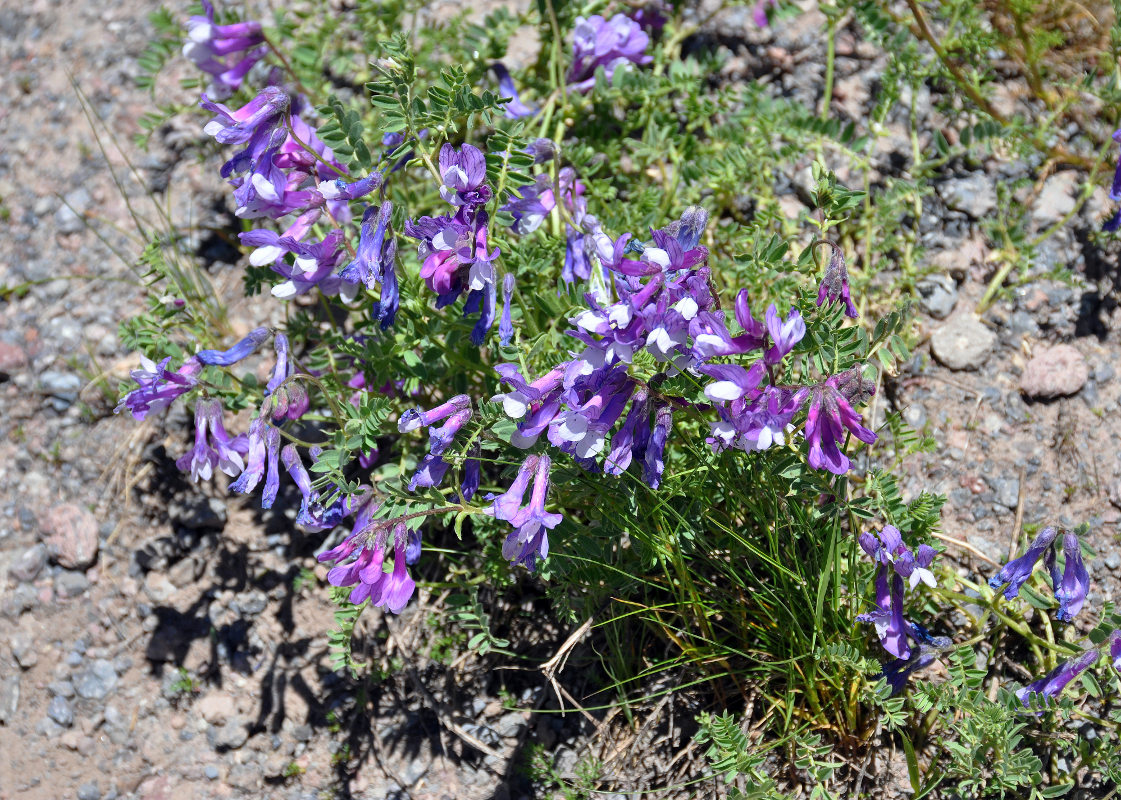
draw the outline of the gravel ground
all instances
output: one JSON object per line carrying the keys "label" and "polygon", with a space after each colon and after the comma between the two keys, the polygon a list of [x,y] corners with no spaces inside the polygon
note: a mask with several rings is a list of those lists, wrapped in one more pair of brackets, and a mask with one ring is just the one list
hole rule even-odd
{"label": "gravel ground", "polygon": [[[184,447],[187,427],[182,413],[141,425],[111,415],[117,381],[137,362],[117,342],[116,323],[142,303],[135,277],[115,253],[136,254],[129,211],[115,182],[145,216],[144,189],[171,183],[176,220],[221,225],[228,199],[213,170],[192,157],[202,135],[188,127],[165,130],[150,153],[138,153],[128,144],[149,101],[131,80],[151,31],[144,19],[157,3],[141,0],[79,5],[37,0],[1,14],[0,191],[0,283],[34,282],[27,293],[0,305],[0,676],[0,800],[247,797],[496,798],[535,796],[519,767],[535,744],[570,778],[590,755],[606,762],[604,791],[671,784],[675,775],[660,758],[688,747],[688,732],[673,726],[696,709],[656,703],[634,730],[573,714],[529,714],[561,707],[542,675],[510,677],[473,658],[448,667],[434,654],[441,640],[426,611],[441,600],[424,595],[401,618],[368,620],[363,657],[393,673],[373,689],[331,670],[326,636],[333,614],[324,589],[308,579],[316,546],[289,524],[296,507],[282,499],[269,514],[226,498],[222,486],[200,489],[179,479],[171,463]],[[1073,285],[1031,278],[978,318],[972,313],[991,271],[979,226],[1010,170],[994,161],[975,168],[948,166],[929,205],[923,240],[932,273],[921,285],[923,347],[878,399],[936,438],[939,450],[907,459],[903,481],[908,497],[924,489],[948,494],[943,526],[960,569],[987,576],[1003,559],[1022,524],[1091,522],[1093,606],[1121,596],[1117,535],[1121,514],[1121,417],[1118,413],[1116,259],[1088,244],[1086,235],[1105,208],[1104,189],[1072,224],[1041,247],[1038,276],[1063,263],[1076,270]],[[713,39],[732,49],[727,76],[771,74],[776,89],[813,101],[820,82],[820,16],[809,12],[773,31],[756,31],[737,10],[712,23]],[[841,113],[859,116],[871,100],[866,84],[882,65],[865,45],[844,36],[839,43],[837,98]],[[1044,182],[1035,225],[1042,230],[1069,210],[1080,176],[1061,171]],[[70,82],[72,75],[94,112],[140,169],[135,179],[112,147],[104,157]],[[236,289],[235,253],[200,238],[197,243],[222,291]],[[547,658],[569,634],[542,621],[535,644]],[[906,164],[910,143],[897,137],[883,160]],[[245,328],[276,310],[244,307]],[[560,681],[578,695],[577,682],[571,665]]]}

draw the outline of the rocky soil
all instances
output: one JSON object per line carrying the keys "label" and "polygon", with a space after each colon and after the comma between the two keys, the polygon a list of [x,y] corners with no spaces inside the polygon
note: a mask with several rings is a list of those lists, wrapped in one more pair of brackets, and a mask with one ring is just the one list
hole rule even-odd
{"label": "rocky soil", "polygon": [[[222,225],[229,201],[211,165],[197,163],[202,134],[188,127],[165,130],[147,154],[129,143],[150,100],[134,83],[137,57],[151,36],[149,0],[110,0],[95,4],[33,0],[0,14],[0,203],[0,283],[27,287],[0,302],[0,665],[0,800],[241,797],[504,798],[536,795],[523,767],[536,750],[566,779],[592,757],[604,762],[605,792],[671,785],[686,776],[695,751],[681,722],[697,710],[653,702],[630,728],[599,715],[554,713],[580,695],[579,666],[557,667],[555,684],[533,666],[505,673],[459,652],[427,611],[445,598],[424,593],[401,618],[367,620],[358,657],[385,672],[382,682],[361,682],[332,669],[327,642],[333,612],[313,556],[322,543],[294,530],[291,497],[266,514],[226,497],[223,486],[199,487],[179,479],[172,462],[185,448],[187,424],[181,413],[139,424],[112,415],[118,382],[137,361],[118,344],[116,323],[143,304],[138,279],[127,265],[137,254],[132,213],[156,219],[145,193],[172,185],[172,216],[202,232],[192,241],[221,292],[235,296],[239,254],[204,231]],[[970,170],[961,165],[941,178],[923,224],[930,273],[919,286],[921,347],[912,363],[878,395],[879,411],[893,406],[938,442],[938,451],[907,459],[904,489],[943,492],[946,545],[964,569],[985,576],[1006,558],[1025,524],[1090,522],[1092,606],[1120,596],[1121,421],[1116,252],[1098,250],[1086,237],[1107,205],[1098,195],[1071,225],[1042,244],[1034,273],[979,317],[974,312],[990,273],[980,226],[1010,168],[995,162]],[[776,84],[793,93],[815,92],[819,15],[808,13],[771,31],[754,31],[748,18],[725,14],[713,22],[714,37],[734,35],[728,75],[777,68]],[[870,101],[863,81],[879,67],[875,55],[853,39],[840,42],[838,66],[840,112],[859,116]],[[1080,176],[1062,171],[1046,180],[1035,224],[1042,231],[1071,209]],[[530,599],[523,614],[537,614],[534,644],[547,659],[573,631],[554,629]],[[1057,265],[1074,271],[1069,283],[1044,278]],[[268,316],[264,309],[244,309],[245,328]],[[81,89],[101,136],[97,137],[71,80]],[[570,641],[573,665],[581,661],[579,637]]]}

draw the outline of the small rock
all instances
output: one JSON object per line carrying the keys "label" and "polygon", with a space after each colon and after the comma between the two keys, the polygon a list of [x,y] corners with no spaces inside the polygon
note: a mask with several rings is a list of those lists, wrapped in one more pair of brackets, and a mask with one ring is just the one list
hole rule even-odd
{"label": "small rock", "polygon": [[79,672],[74,679],[74,686],[77,693],[81,698],[97,700],[103,699],[117,687],[118,678],[111,662],[105,659],[94,659],[91,664]]}
{"label": "small rock", "polygon": [[931,337],[931,347],[934,357],[942,364],[954,370],[976,369],[984,364],[996,342],[996,335],[983,324],[972,313],[964,312],[951,317],[946,323],[935,330]]}
{"label": "small rock", "polygon": [[8,342],[0,341],[0,375],[7,376],[27,365],[27,353],[19,346]]}
{"label": "small rock", "polygon": [[88,191],[83,187],[68,193],[65,197],[65,203],[60,206],[55,213],[54,220],[59,232],[63,234],[76,233],[83,230],[85,226],[83,219],[85,213],[92,203],[92,199]]}
{"label": "small rock", "polygon": [[13,674],[6,676],[0,676],[0,724],[10,725],[16,718],[20,696],[20,678],[18,674]]}
{"label": "small rock", "polygon": [[47,687],[49,692],[54,695],[66,698],[71,698],[76,694],[71,681],[61,680],[52,682]]}
{"label": "small rock", "polygon": [[90,583],[85,574],[80,571],[62,570],[55,578],[54,585],[56,594],[63,599],[78,597],[87,591],[90,587]]}
{"label": "small rock", "polygon": [[1078,172],[1069,170],[1054,174],[1045,181],[1039,195],[1033,204],[1031,214],[1033,221],[1042,226],[1056,223],[1076,207],[1075,197],[1079,180]]}
{"label": "small rock", "polygon": [[955,281],[947,275],[936,275],[927,276],[917,284],[916,289],[920,296],[920,305],[925,312],[936,319],[944,319],[952,312],[957,300],[957,290]]}
{"label": "small rock", "polygon": [[995,208],[997,200],[994,185],[988,177],[978,172],[963,178],[952,179],[939,185],[938,190],[940,196],[949,208],[965,213],[975,219],[981,219]]}
{"label": "small rock", "polygon": [[47,713],[50,718],[63,727],[70,727],[74,721],[74,713],[69,701],[60,696],[55,696],[50,702],[48,708]]}
{"label": "small rock", "polygon": [[99,784],[95,781],[91,781],[81,785],[78,789],[77,794],[78,800],[100,800],[101,796]]}
{"label": "small rock", "polygon": [[77,400],[82,384],[81,380],[77,375],[53,371],[46,371],[40,377],[40,383],[43,391],[59,402],[63,411]]}
{"label": "small rock", "polygon": [[23,552],[9,568],[9,574],[18,581],[28,583],[35,579],[47,562],[47,547],[40,542]]}
{"label": "small rock", "polygon": [[264,592],[257,589],[253,589],[242,593],[236,596],[230,607],[234,610],[245,616],[254,616],[260,614],[267,606],[268,599]]}
{"label": "small rock", "polygon": [[1076,394],[1085,384],[1090,376],[1085,359],[1080,352],[1070,345],[1060,344],[1050,348],[1040,348],[1028,362],[1021,377],[1020,386],[1021,390],[1026,396],[1039,399],[1046,399]]}
{"label": "small rock", "polygon": [[1016,478],[1010,479],[999,479],[994,481],[993,485],[996,495],[996,502],[1007,508],[1012,509],[1016,508],[1019,501],[1020,481]]}
{"label": "small rock", "polygon": [[96,559],[98,550],[98,529],[97,522],[93,515],[85,509],[73,504],[63,504],[52,507],[39,522],[49,556],[61,566],[68,569],[84,569],[92,565]]}
{"label": "small rock", "polygon": [[9,645],[13,656],[21,668],[25,669],[29,669],[35,665],[38,661],[38,656],[31,638],[29,634],[20,631],[13,634],[9,640]]}
{"label": "small rock", "polygon": [[299,742],[306,742],[310,740],[313,732],[311,726],[305,723],[294,726],[292,730],[292,735],[295,740]]}
{"label": "small rock", "polygon": [[232,717],[222,726],[211,726],[206,733],[208,741],[213,748],[221,751],[238,749],[244,745],[248,739],[248,731],[244,720],[237,717]]}
{"label": "small rock", "polygon": [[527,723],[520,712],[511,712],[504,715],[495,722],[493,726],[496,732],[503,737],[511,737],[516,736],[525,725]]}
{"label": "small rock", "polygon": [[1105,566],[1109,569],[1115,571],[1121,567],[1121,556],[1115,553],[1112,553],[1104,559]]}
{"label": "small rock", "polygon": [[212,693],[199,700],[196,706],[199,713],[206,722],[212,725],[222,725],[226,722],[228,714],[234,707],[233,698],[224,693]]}
{"label": "small rock", "polygon": [[26,583],[16,585],[14,590],[5,594],[0,602],[0,613],[7,617],[18,618],[21,614],[34,608],[39,604],[39,593],[35,587]]}
{"label": "small rock", "polygon": [[204,769],[204,773],[205,777],[209,780],[217,780],[220,774],[218,768],[214,764],[208,765]]}

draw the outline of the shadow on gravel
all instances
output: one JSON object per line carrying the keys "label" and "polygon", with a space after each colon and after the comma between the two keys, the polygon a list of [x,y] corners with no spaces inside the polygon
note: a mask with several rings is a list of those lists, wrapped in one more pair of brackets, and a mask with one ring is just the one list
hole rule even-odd
{"label": "shadow on gravel", "polygon": [[1084,292],[1080,299],[1075,327],[1076,337],[1094,336],[1100,341],[1106,341],[1109,331],[1107,319],[1117,308],[1121,299],[1121,262],[1115,253],[1104,250],[1091,240],[1091,231],[1087,228],[1076,228],[1073,233],[1085,260],[1085,276],[1088,281],[1097,284],[1098,288]]}

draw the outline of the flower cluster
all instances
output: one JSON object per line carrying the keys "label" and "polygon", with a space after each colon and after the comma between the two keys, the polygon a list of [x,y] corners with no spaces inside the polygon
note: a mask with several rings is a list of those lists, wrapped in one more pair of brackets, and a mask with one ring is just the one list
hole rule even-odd
{"label": "flower cluster", "polygon": [[989,580],[990,588],[997,589],[1005,585],[1003,594],[1006,599],[1016,598],[1022,586],[1030,576],[1036,563],[1042,557],[1051,580],[1054,593],[1060,604],[1056,616],[1060,621],[1070,622],[1083,606],[1089,589],[1089,575],[1082,558],[1081,548],[1077,535],[1072,532],[1065,532],[1062,539],[1064,566],[1060,575],[1056,561],[1058,530],[1050,527],[1043,529],[1033,540],[1023,555],[1011,561]]}
{"label": "flower cluster", "polygon": [[437,294],[437,308],[447,306],[467,292],[464,315],[478,312],[479,318],[470,336],[474,344],[481,345],[495,320],[497,289],[494,262],[500,253],[497,248],[489,252],[487,243],[489,217],[483,206],[491,199],[491,189],[486,183],[486,164],[484,154],[476,147],[466,144],[457,151],[451,144],[444,144],[439,155],[439,169],[442,181],[441,196],[456,209],[454,215],[426,216],[406,222],[404,234],[419,241],[419,256],[422,261],[420,274],[429,288]]}
{"label": "flower cluster", "polygon": [[884,650],[899,659],[909,659],[913,653],[908,639],[914,639],[921,644],[926,638],[914,624],[907,621],[904,616],[905,584],[909,584],[912,589],[921,582],[934,588],[937,584],[930,567],[937,552],[925,543],[913,551],[905,545],[898,529],[886,524],[879,535],[867,532],[861,534],[858,539],[861,548],[878,565],[875,580],[875,610],[857,617],[859,621],[873,623]]}
{"label": "flower cluster", "polygon": [[[419,465],[409,484],[409,491],[415,491],[418,487],[425,488],[439,486],[451,465],[442,457],[460,430],[473,416],[470,398],[466,395],[459,395],[429,410],[411,409],[402,414],[398,423],[399,432],[405,433],[446,420],[441,427],[429,427],[429,451]],[[470,499],[477,490],[480,478],[478,459],[468,459],[465,465],[465,477],[460,491],[464,499]]]}
{"label": "flower cluster", "polygon": [[219,99],[225,99],[237,91],[248,73],[266,54],[268,50],[259,21],[248,21],[224,25],[215,24],[215,10],[210,0],[201,0],[205,16],[191,16],[186,23],[187,39],[183,47],[183,54],[201,70],[213,77],[207,88],[207,93]]}
{"label": "flower cluster", "polygon": [[[338,546],[322,553],[317,557],[320,562],[337,562],[328,574],[328,583],[342,587],[354,586],[348,598],[354,605],[369,600],[371,605],[383,607],[394,613],[400,613],[407,604],[417,586],[407,570],[410,539],[405,520],[397,520],[395,524],[372,521],[372,515],[377,509],[377,504],[371,501],[359,510],[351,534]],[[384,570],[391,526],[394,552],[391,573]]]}
{"label": "flower cluster", "polygon": [[651,62],[653,58],[645,53],[650,40],[638,22],[620,13],[607,20],[598,15],[577,19],[573,34],[573,59],[567,77],[570,88],[584,93],[595,86],[595,75],[597,68],[603,67],[607,80],[611,80],[616,69],[630,64],[643,65]]}
{"label": "flower cluster", "polygon": [[[291,219],[282,233],[263,228],[240,233],[241,242],[254,248],[249,261],[255,266],[268,266],[284,280],[271,289],[274,296],[286,300],[318,288],[323,294],[353,297],[360,282],[371,288],[376,283],[382,283],[382,323],[390,323],[397,305],[396,280],[392,265],[395,252],[392,234],[386,230],[390,208],[367,208],[362,231],[365,246],[344,276],[337,273],[346,253],[343,229],[335,226],[317,241],[306,241],[315,224],[324,218],[339,227],[351,221],[350,202],[364,197],[382,186],[382,175],[378,172],[351,183],[343,166],[299,113],[304,102],[271,85],[236,112],[203,96],[200,105],[216,115],[203,130],[222,144],[242,144],[246,146],[222,166],[222,174],[234,188],[235,214],[243,219]],[[373,218],[379,221],[375,230],[369,228]]]}
{"label": "flower cluster", "polygon": [[511,228],[514,233],[524,235],[535,231],[560,202],[564,210],[565,241],[566,245],[565,258],[561,276],[564,283],[572,283],[577,280],[588,280],[591,276],[591,263],[595,250],[595,236],[601,230],[597,219],[587,212],[587,204],[584,197],[585,187],[571,167],[560,168],[556,183],[546,174],[539,175],[533,185],[522,187],[517,197],[513,197],[502,209],[515,217]]}
{"label": "flower cluster", "polygon": [[[548,455],[530,455],[525,459],[509,489],[499,496],[487,495],[494,501],[489,511],[496,518],[510,523],[515,528],[506,538],[502,550],[503,556],[512,563],[521,563],[531,571],[535,571],[537,559],[547,558],[549,547],[547,531],[556,527],[563,519],[562,514],[546,512],[545,504],[550,478],[551,461]],[[532,476],[533,486],[529,502],[522,504]]]}

